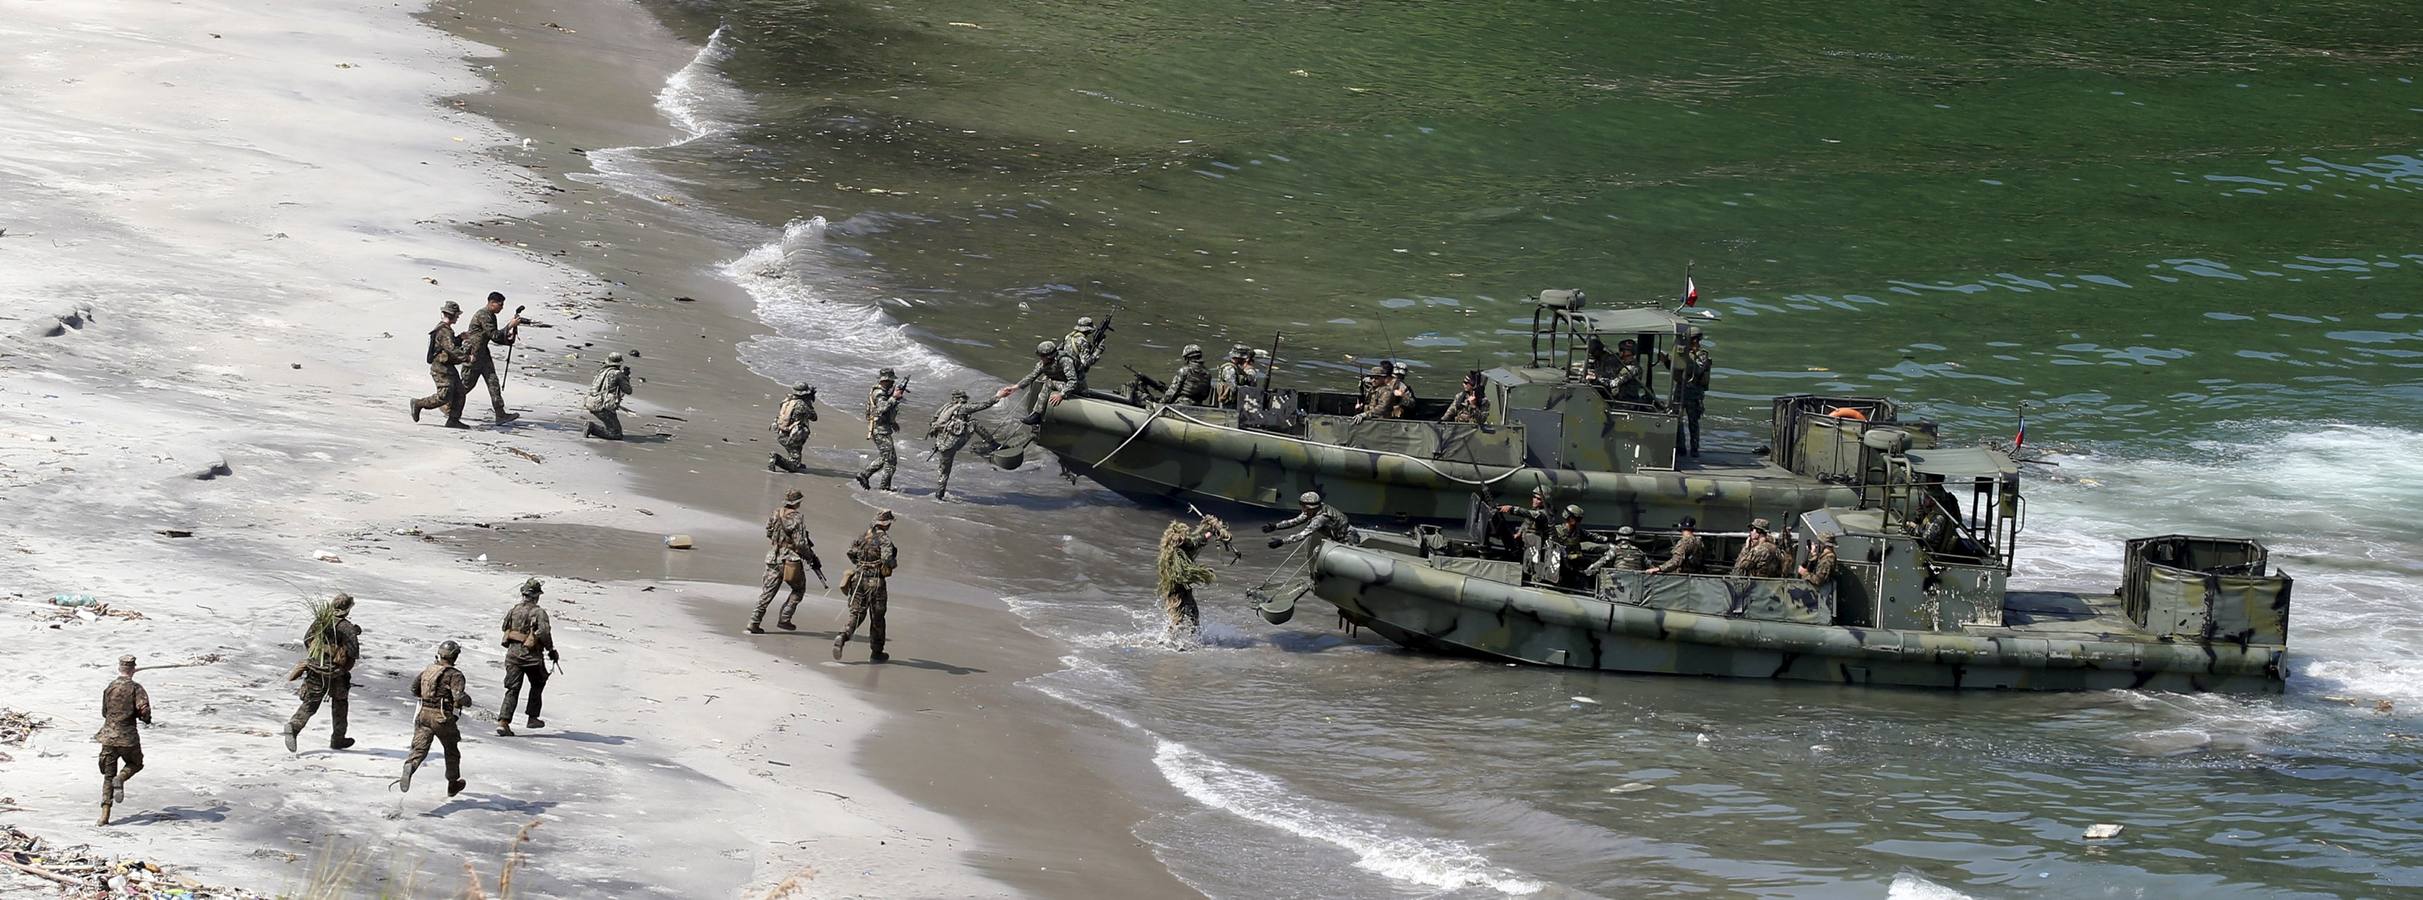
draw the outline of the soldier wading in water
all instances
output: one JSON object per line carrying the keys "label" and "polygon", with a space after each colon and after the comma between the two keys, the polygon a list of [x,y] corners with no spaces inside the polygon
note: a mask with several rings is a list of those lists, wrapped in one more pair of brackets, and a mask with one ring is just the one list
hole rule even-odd
{"label": "soldier wading in water", "polygon": [[883,510],[878,513],[871,527],[853,542],[846,554],[854,569],[845,578],[843,589],[848,598],[849,618],[843,630],[833,641],[832,658],[839,660],[845,646],[862,623],[867,625],[872,662],[885,662],[890,658],[884,651],[886,636],[885,614],[888,601],[887,579],[896,571],[898,550],[888,535],[895,517],[891,511]]}
{"label": "soldier wading in water", "polygon": [[1170,522],[1162,537],[1158,562],[1159,589],[1167,622],[1166,640],[1182,649],[1192,644],[1200,633],[1200,614],[1192,587],[1215,580],[1214,571],[1197,562],[1196,555],[1200,549],[1215,540],[1225,544],[1231,541],[1231,536],[1223,521],[1206,514],[1195,527],[1179,521]]}

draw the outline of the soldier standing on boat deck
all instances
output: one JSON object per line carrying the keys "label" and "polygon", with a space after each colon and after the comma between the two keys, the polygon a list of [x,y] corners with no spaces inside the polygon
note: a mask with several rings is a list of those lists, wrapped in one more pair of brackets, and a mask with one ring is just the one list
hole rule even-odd
{"label": "soldier standing on boat deck", "polygon": [[[878,382],[869,395],[865,414],[868,428],[868,438],[874,444],[875,456],[855,477],[861,487],[891,491],[898,463],[896,437],[899,406],[909,391],[905,385],[896,385],[892,368],[880,369]],[[880,484],[871,483],[870,478],[878,472],[882,475]]]}
{"label": "soldier standing on boat deck", "polygon": [[1647,556],[1636,543],[1634,529],[1628,525],[1617,529],[1615,540],[1607,545],[1605,551],[1593,562],[1583,570],[1583,575],[1593,577],[1603,570],[1611,570],[1619,572],[1637,572],[1647,569]]}
{"label": "soldier standing on boat deck", "polygon": [[419,422],[423,410],[444,408],[447,414],[445,428],[468,429],[460,420],[464,392],[458,366],[468,360],[466,349],[452,328],[460,315],[460,306],[452,300],[441,304],[441,321],[431,330],[425,355],[437,392],[427,397],[410,401],[409,408],[412,421]]}
{"label": "soldier standing on boat deck", "polygon": [[1527,571],[1536,560],[1554,522],[1548,506],[1550,494],[1547,486],[1541,485],[1534,488],[1527,508],[1519,508],[1509,505],[1498,505],[1497,510],[1500,515],[1519,519],[1523,521],[1521,539],[1525,565]]}
{"label": "soldier standing on boat deck", "polygon": [[849,620],[832,644],[832,659],[840,659],[846,645],[862,623],[868,626],[871,662],[887,662],[890,656],[885,652],[888,597],[888,579],[897,569],[898,551],[888,534],[896,516],[889,510],[881,510],[869,529],[856,539],[846,553],[854,569],[845,579],[843,587],[848,598]]}
{"label": "soldier standing on boat deck", "polygon": [[762,620],[775,595],[787,584],[791,594],[780,609],[777,626],[785,630],[795,630],[793,616],[804,595],[805,569],[813,569],[821,582],[823,577],[820,560],[814,552],[813,542],[799,509],[804,496],[797,489],[786,492],[781,508],[767,521],[766,534],[771,546],[766,558],[766,569],[761,588],[761,594],[747,631],[751,634],[763,634]]}
{"label": "soldier standing on boat deck", "polygon": [[816,389],[805,381],[794,386],[789,397],[780,405],[771,427],[780,448],[773,455],[768,468],[795,473],[803,470],[803,446],[810,436],[810,423],[818,419],[815,405]]}
{"label": "soldier standing on boat deck", "polygon": [[516,315],[510,323],[500,327],[497,320],[506,300],[503,294],[491,291],[481,308],[474,313],[460,340],[468,357],[462,370],[460,388],[466,395],[484,379],[491,399],[494,423],[503,424],[516,420],[518,416],[507,411],[502,399],[501,386],[491,349],[492,345],[512,345],[518,337],[518,326],[524,321]]}
{"label": "soldier standing on boat deck", "polygon": [[1835,576],[1838,567],[1834,534],[1822,533],[1817,536],[1816,545],[1808,562],[1798,568],[1798,574],[1814,587],[1822,587],[1831,582]]}
{"label": "soldier standing on boat deck", "polygon": [[1270,538],[1267,546],[1273,549],[1319,537],[1327,540],[1353,545],[1359,543],[1345,514],[1324,502],[1322,495],[1316,492],[1306,492],[1299,496],[1300,514],[1279,522],[1263,524],[1261,531],[1267,534],[1290,528],[1299,529],[1287,536]]}
{"label": "soldier standing on boat deck", "polygon": [[1161,400],[1164,404],[1203,405],[1209,396],[1211,387],[1211,374],[1202,362],[1203,351],[1199,345],[1189,344],[1182,349],[1180,366],[1173,375]]}
{"label": "soldier standing on boat deck", "polygon": [[1096,325],[1095,320],[1089,316],[1082,316],[1059,344],[1059,352],[1066,357],[1071,368],[1072,375],[1079,374],[1088,369],[1097,361],[1093,354],[1095,342],[1093,337]]}
{"label": "soldier standing on boat deck", "polygon": [[460,646],[449,639],[438,645],[434,661],[415,678],[411,690],[418,703],[408,754],[403,763],[401,776],[394,784],[402,792],[409,792],[412,777],[425,760],[434,741],[442,746],[448,783],[447,796],[455,796],[468,784],[462,777],[458,720],[461,712],[471,706],[465,675],[453,665],[459,657]]}
{"label": "soldier standing on boat deck", "polygon": [[1239,343],[1230,350],[1228,360],[1218,369],[1214,382],[1212,405],[1225,408],[1234,407],[1240,403],[1240,388],[1262,385],[1263,373],[1254,363],[1253,350]]}
{"label": "soldier standing on boat deck", "polygon": [[153,719],[148,692],[132,678],[137,668],[135,656],[127,655],[118,659],[118,675],[103,691],[103,725],[92,738],[101,745],[98,758],[99,770],[103,780],[99,825],[109,826],[113,804],[123,801],[125,782],[144,768],[144,759],[137,722],[148,726]]}
{"label": "soldier standing on boat deck", "polygon": [[513,736],[510,721],[525,678],[530,683],[530,694],[526,710],[526,727],[535,729],[546,725],[541,718],[544,691],[549,675],[546,662],[561,659],[553,642],[550,616],[538,605],[543,589],[540,579],[530,577],[521,585],[519,602],[506,613],[502,625],[506,668],[503,700],[498,709],[496,735]]}
{"label": "soldier standing on boat deck", "polygon": [[1489,404],[1482,386],[1482,377],[1480,371],[1474,370],[1467,373],[1463,380],[1461,389],[1441,419],[1442,422],[1480,425],[1487,422]]}
{"label": "soldier standing on boat deck", "polygon": [[1703,412],[1705,395],[1709,387],[1712,370],[1712,358],[1702,345],[1703,338],[1700,328],[1691,327],[1685,335],[1681,363],[1674,373],[1673,401],[1682,417],[1677,451],[1685,451],[1692,459],[1700,456],[1700,425]]}
{"label": "soldier standing on boat deck", "polygon": [[1652,570],[1656,574],[1692,574],[1701,564],[1704,547],[1702,540],[1696,533],[1696,520],[1692,517],[1684,517],[1678,524],[1680,535],[1673,545],[1669,559]]}
{"label": "soldier standing on boat deck", "polygon": [[1778,578],[1783,576],[1787,562],[1769,532],[1770,521],[1764,518],[1756,518],[1750,524],[1749,535],[1732,568],[1732,575],[1745,577]]}
{"label": "soldier standing on boat deck", "polygon": [[359,655],[360,627],[349,619],[355,600],[340,592],[328,602],[329,618],[323,621],[316,614],[304,637],[306,657],[296,670],[300,680],[300,705],[287,724],[283,741],[290,753],[297,751],[298,736],[318,710],[324,697],[330,706],[332,727],[329,748],[343,751],[356,743],[347,736],[349,704],[350,674]]}

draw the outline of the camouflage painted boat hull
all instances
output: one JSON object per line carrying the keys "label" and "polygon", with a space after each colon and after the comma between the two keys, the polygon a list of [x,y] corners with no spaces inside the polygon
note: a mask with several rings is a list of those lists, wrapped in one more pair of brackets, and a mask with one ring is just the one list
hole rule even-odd
{"label": "camouflage painted boat hull", "polygon": [[[1309,573],[1313,593],[1337,607],[1348,620],[1409,648],[1504,661],[1623,672],[1814,681],[1952,689],[2082,690],[2119,689],[2261,693],[2283,690],[2286,648],[2259,644],[2119,639],[2086,631],[1993,633],[2000,629],[1928,632],[1729,617],[1616,602],[1459,574],[1395,552],[1331,543],[1316,550]],[[2084,602],[2079,595],[2041,595]]]}
{"label": "camouflage painted boat hull", "polygon": [[1292,515],[1299,493],[1318,490],[1330,504],[1353,517],[1461,522],[1469,515],[1476,492],[1513,503],[1539,485],[1551,485],[1558,502],[1584,505],[1593,525],[1669,525],[1685,516],[1695,517],[1704,529],[1739,530],[1754,518],[1785,519],[1811,509],[1857,504],[1860,495],[1853,488],[1820,483],[1762,463],[1748,462],[1723,468],[1626,473],[1476,464],[1343,446],[1152,412],[1129,404],[1078,396],[1050,409],[1035,442],[1054,453],[1069,471],[1129,496],[1247,507]]}

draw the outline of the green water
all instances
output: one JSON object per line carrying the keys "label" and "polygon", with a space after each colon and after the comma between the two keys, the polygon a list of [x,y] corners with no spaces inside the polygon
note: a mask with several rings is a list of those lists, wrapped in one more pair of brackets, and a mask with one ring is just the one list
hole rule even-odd
{"label": "green water", "polygon": [[1763,395],[1802,390],[1888,392],[1999,437],[2016,399],[2040,400],[2039,437],[2091,441],[2236,419],[2311,415],[2412,425],[2423,390],[2423,241],[2415,237],[2423,155],[2423,9],[2403,4],[2054,4],[1977,8],[1964,4],[952,3],[882,6],[734,0],[719,7],[736,51],[724,71],[758,96],[744,169],[724,146],[691,161],[732,175],[723,203],[769,221],[822,213],[907,319],[983,369],[1015,375],[1034,339],[1061,334],[1077,313],[1124,312],[1122,360],[1161,370],[1179,342],[1270,344],[1298,363],[1397,353],[1432,367],[1430,392],[1446,393],[1453,369],[1497,365],[1523,351],[1524,297],[1545,286],[1582,286],[1604,302],[1672,301],[1691,263],[1708,305],[1729,314],[1713,334],[1725,393],[1747,417]]}

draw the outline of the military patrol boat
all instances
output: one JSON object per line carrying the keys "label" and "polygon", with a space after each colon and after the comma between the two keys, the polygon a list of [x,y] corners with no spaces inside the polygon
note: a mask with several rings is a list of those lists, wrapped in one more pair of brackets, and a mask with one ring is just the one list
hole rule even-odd
{"label": "military patrol boat", "polygon": [[[1236,503],[1267,510],[1291,510],[1299,493],[1316,490],[1348,516],[1450,521],[1460,520],[1474,495],[1517,497],[1543,485],[1588,509],[1595,525],[1670,523],[1691,515],[1706,527],[1738,529],[1755,517],[1786,517],[1820,507],[1856,504],[1857,493],[1751,452],[1714,450],[1694,459],[1676,452],[1680,414],[1652,399],[1695,319],[1667,309],[1592,309],[1580,290],[1549,290],[1536,297],[1529,365],[1493,368],[1481,374],[1490,409],[1482,424],[1441,422],[1449,401],[1419,399],[1406,419],[1357,417],[1359,394],[1249,385],[1227,407],[1160,405],[1132,387],[1127,396],[1087,390],[1047,408],[1033,440],[1059,457],[1065,469],[1133,497]],[[1898,422],[1896,405],[1885,399],[1807,396],[1779,406],[1771,444],[1801,439],[1805,421],[1837,415],[1902,426],[1919,444],[1933,446],[1936,432],[1931,422]],[[1623,342],[1636,344],[1645,375],[1642,395],[1622,399],[1597,378]]]}
{"label": "military patrol boat", "polygon": [[[2113,592],[2013,591],[2006,586],[2026,510],[2014,464],[1996,450],[1913,450],[1904,430],[1870,425],[1843,429],[1847,442],[1819,469],[1850,485],[1862,502],[1804,512],[1779,537],[1788,556],[1807,566],[1823,541],[1837,546],[1838,572],[1829,579],[1732,577],[1722,562],[1680,572],[1575,571],[1597,548],[1565,547],[1536,535],[1516,545],[1491,510],[1478,508],[1461,534],[1439,526],[1319,546],[1295,582],[1274,593],[1255,592],[1266,619],[1284,622],[1306,589],[1336,606],[1345,619],[1411,648],[1535,664],[1615,671],[1951,688],[2058,690],[2136,688],[2184,691],[2274,692],[2283,689],[2291,578],[2268,567],[2266,548],[2253,540],[2173,535],[2128,540],[2119,585]],[[1702,532],[1710,561],[1732,560],[1746,535]],[[1644,548],[1656,560],[1673,535],[1654,534]],[[1584,531],[1587,542],[1625,539]]]}

